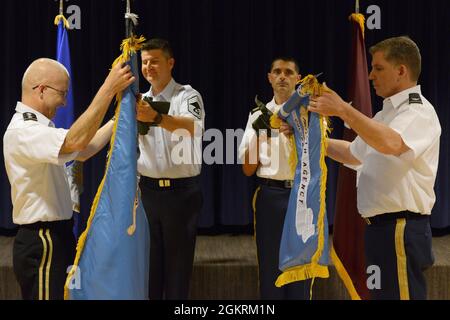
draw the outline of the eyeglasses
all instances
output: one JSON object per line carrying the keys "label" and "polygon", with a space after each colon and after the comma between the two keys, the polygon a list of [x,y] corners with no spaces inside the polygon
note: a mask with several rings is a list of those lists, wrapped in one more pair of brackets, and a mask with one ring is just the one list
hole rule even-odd
{"label": "eyeglasses", "polygon": [[[43,87],[48,88],[49,88],[56,91],[57,92],[65,98],[67,97],[68,91],[68,90],[65,91],[57,89],[48,85],[42,85]],[[36,85],[36,86],[31,89],[34,90],[40,86],[41,85]]]}

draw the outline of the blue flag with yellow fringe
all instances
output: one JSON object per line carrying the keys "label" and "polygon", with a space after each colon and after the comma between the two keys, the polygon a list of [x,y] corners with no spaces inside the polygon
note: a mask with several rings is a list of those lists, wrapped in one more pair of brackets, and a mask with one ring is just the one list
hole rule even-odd
{"label": "blue flag with yellow fringe", "polygon": [[[302,80],[300,85],[296,91],[279,111],[278,118],[287,121],[294,131],[291,141],[294,147],[293,156],[290,160],[291,169],[295,169],[294,185],[291,190],[287,212],[285,218],[279,253],[279,267],[282,272],[275,284],[279,287],[289,283],[318,277],[325,278],[329,277],[328,266],[329,260],[328,237],[328,226],[326,213],[325,196],[327,172],[327,168],[325,163],[326,141],[328,130],[328,122],[327,118],[317,114],[308,112],[309,98],[312,94],[320,94],[322,88],[314,76],[310,75]],[[272,127],[279,127],[275,120],[278,115],[273,115],[271,121]]]}
{"label": "blue flag with yellow fringe", "polygon": [[[77,247],[77,252],[74,265],[70,271],[65,285],[65,299],[83,300],[90,299],[110,300],[115,299],[130,299],[137,300],[148,299],[149,255],[149,249],[150,241],[147,218],[140,197],[137,175],[137,130],[135,104],[139,86],[137,80],[119,96],[115,116],[115,121],[108,156],[106,171],[98,190],[92,206],[86,229],[80,237]],[[137,76],[137,64],[136,53],[145,39],[132,37],[122,43],[123,53],[114,63],[128,62]]]}

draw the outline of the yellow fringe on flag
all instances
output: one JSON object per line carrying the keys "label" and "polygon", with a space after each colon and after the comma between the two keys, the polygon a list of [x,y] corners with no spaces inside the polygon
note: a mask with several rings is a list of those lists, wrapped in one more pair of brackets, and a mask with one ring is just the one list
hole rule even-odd
{"label": "yellow fringe on flag", "polygon": [[327,173],[327,168],[325,160],[327,147],[328,143],[327,138],[328,138],[327,117],[323,116],[319,116],[319,120],[321,132],[321,148],[320,167],[322,172],[320,186],[320,209],[318,219],[319,238],[318,239],[318,249],[312,258],[312,263],[318,263],[323,251],[324,243],[324,228],[329,226],[324,226],[324,220],[326,203],[325,198],[326,191]]}
{"label": "yellow fringe on flag", "polygon": [[354,13],[349,16],[349,20],[352,21],[352,20],[358,23],[360,26],[363,38],[364,38],[365,24],[365,19],[364,15],[363,15],[359,13]]}
{"label": "yellow fringe on flag", "polygon": [[65,15],[57,15],[54,20],[54,24],[57,25],[59,25],[60,20],[63,20],[63,24],[66,29],[69,29],[69,24],[67,20],[64,16]]}
{"label": "yellow fringe on flag", "polygon": [[320,278],[328,278],[329,274],[328,267],[322,265],[310,263],[305,265],[297,266],[290,268],[286,269],[277,279],[275,285],[278,287],[280,287],[293,282],[301,281],[309,279]]}
{"label": "yellow fringe on flag", "polygon": [[[75,260],[67,276],[64,288],[64,299],[67,300],[70,298],[69,293],[69,285],[72,277],[73,277],[77,270],[81,254],[84,248],[88,233],[91,227],[99,201],[106,179],[106,174],[110,164],[112,151],[114,147],[121,105],[122,92],[119,92],[116,97],[118,104],[115,111],[114,122],[110,144],[105,172],[93,202],[87,224],[86,228],[80,236],[77,244]],[[135,53],[140,50],[145,39],[142,35],[140,38],[133,36],[132,37],[124,40],[120,47],[123,53],[113,62],[113,67],[118,63],[128,61],[132,53]]]}

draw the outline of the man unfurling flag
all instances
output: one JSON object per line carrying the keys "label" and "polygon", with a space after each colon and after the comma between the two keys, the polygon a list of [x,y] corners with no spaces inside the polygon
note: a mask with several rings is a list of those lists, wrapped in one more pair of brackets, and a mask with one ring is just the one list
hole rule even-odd
{"label": "man unfurling flag", "polygon": [[[365,267],[364,240],[365,223],[358,212],[356,202],[356,172],[340,164],[336,198],[336,207],[333,232],[333,247],[331,253],[332,260],[352,299],[368,299],[369,295],[366,283],[367,276]],[[373,116],[372,111],[364,37],[364,15],[356,13],[350,16],[353,34],[349,93],[348,99],[353,102],[353,106],[359,106],[362,113],[369,117]],[[354,140],[356,136],[352,130],[345,128],[343,139],[350,141]]]}
{"label": "man unfurling flag", "polygon": [[[297,158],[289,163],[295,168],[294,184],[291,190],[283,230],[279,254],[279,267],[282,273],[275,282],[277,287],[293,282],[317,278],[327,278],[329,274],[327,265],[329,261],[328,238],[328,227],[325,202],[325,196],[327,173],[327,168],[325,163],[326,143],[328,128],[328,122],[326,117],[308,111],[309,100],[312,95],[321,95],[322,87],[318,82],[315,76],[309,75],[302,80],[300,86],[281,108],[278,114],[279,118],[288,122],[294,131],[293,155]],[[276,116],[272,116],[271,124],[274,129],[278,127]]]}
{"label": "man unfurling flag", "polygon": [[[82,191],[83,171],[82,162],[76,161],[76,160],[66,164],[66,172],[68,176],[71,190],[71,195],[73,207],[73,211],[77,212],[74,216],[74,234],[77,238],[79,234],[79,227],[83,225],[83,220],[87,220],[81,216],[80,205],[80,195]],[[57,48],[56,53],[57,61],[64,65],[69,73],[69,76],[72,80],[71,65],[70,52],[67,29],[69,28],[68,22],[62,14],[62,0],[60,6],[60,14],[56,16],[54,22],[58,29],[57,32]],[[55,126],[58,128],[63,128],[68,129],[72,126],[74,119],[74,103],[72,86],[72,82],[70,82],[66,98],[66,105],[62,108],[58,108],[54,120]]]}
{"label": "man unfurling flag", "polygon": [[[77,252],[74,264],[66,281],[65,294],[65,299],[99,299],[103,300],[120,299],[128,299],[139,300],[148,298],[149,256],[149,249],[150,241],[147,218],[141,202],[137,178],[137,147],[136,96],[139,87],[138,80],[132,85],[126,89],[118,99],[118,104],[115,115],[115,120],[107,162],[106,171],[98,190],[92,206],[86,229],[80,237],[77,247]],[[145,39],[132,36],[122,43],[123,54],[114,63],[128,63],[131,67],[134,74],[138,75],[136,53]]]}

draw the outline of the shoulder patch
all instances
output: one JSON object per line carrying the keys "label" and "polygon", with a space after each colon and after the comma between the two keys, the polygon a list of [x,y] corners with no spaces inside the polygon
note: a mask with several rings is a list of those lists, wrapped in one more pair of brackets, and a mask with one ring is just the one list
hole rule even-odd
{"label": "shoulder patch", "polygon": [[37,121],[37,116],[33,113],[29,112],[25,112],[24,114],[23,112],[23,117],[24,121]]}
{"label": "shoulder patch", "polygon": [[201,121],[202,114],[202,111],[199,102],[199,98],[198,96],[194,96],[188,99],[188,111]]}
{"label": "shoulder patch", "polygon": [[409,96],[409,104],[422,104],[422,100],[421,99],[420,94],[416,93],[410,93]]}

